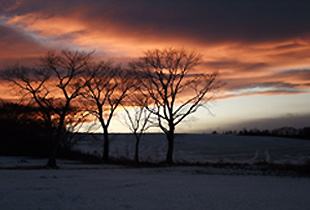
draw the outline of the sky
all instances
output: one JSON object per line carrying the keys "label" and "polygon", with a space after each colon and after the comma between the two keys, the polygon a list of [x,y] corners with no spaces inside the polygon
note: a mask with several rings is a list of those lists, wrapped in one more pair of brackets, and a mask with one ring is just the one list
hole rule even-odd
{"label": "sky", "polygon": [[[220,74],[217,78],[226,84],[215,94],[216,100],[208,104],[209,109],[201,109],[176,128],[178,132],[208,132],[214,130],[221,130],[250,128],[271,129],[286,126],[302,127],[310,126],[310,29],[310,1],[264,0],[222,0],[218,1],[204,0],[129,0],[100,0],[0,0],[0,68],[16,64],[27,64],[32,63],[49,50],[62,49],[94,51],[102,59],[111,59],[124,64],[141,56],[148,49],[173,47],[194,50],[203,55],[203,61],[198,70],[208,73],[216,71]],[[121,122],[121,113],[112,122],[111,132],[127,131]],[[4,82],[0,83],[0,98],[9,98]]]}

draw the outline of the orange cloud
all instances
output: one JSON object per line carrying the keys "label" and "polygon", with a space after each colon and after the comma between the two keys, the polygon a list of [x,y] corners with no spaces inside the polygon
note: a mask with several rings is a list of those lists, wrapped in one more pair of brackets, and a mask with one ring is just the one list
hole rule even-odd
{"label": "orange cloud", "polygon": [[[309,37],[300,35],[302,30],[295,34],[291,32],[284,35],[278,34],[279,39],[274,38],[272,33],[268,31],[256,40],[252,32],[246,31],[243,32],[252,38],[245,38],[241,32],[237,32],[227,27],[228,34],[223,33],[223,26],[218,26],[222,30],[216,30],[215,22],[210,21],[199,8],[193,7],[197,10],[197,14],[185,10],[184,6],[179,6],[180,11],[193,16],[184,17],[178,13],[164,13],[170,11],[172,5],[168,3],[159,3],[155,5],[163,10],[153,9],[159,13],[154,17],[153,11],[144,10],[134,1],[131,6],[122,5],[117,0],[116,3],[94,2],[87,4],[80,0],[74,5],[57,2],[44,3],[34,0],[30,1],[17,1],[13,4],[6,7],[6,11],[11,11],[7,15],[4,22],[0,27],[10,33],[5,39],[1,36],[0,47],[5,50],[0,50],[0,60],[4,62],[8,60],[32,58],[38,57],[45,50],[53,48],[66,48],[96,50],[98,56],[105,58],[112,57],[127,61],[142,55],[143,51],[153,48],[160,48],[172,46],[193,49],[203,54],[204,62],[197,71],[218,71],[221,80],[227,83],[223,91],[240,91],[245,94],[256,94],[255,88],[259,89],[258,94],[274,92],[296,93],[308,91],[310,82],[309,75],[310,52]],[[217,24],[228,24],[220,16]],[[39,9],[35,7],[25,7],[27,3],[31,5],[37,4]],[[144,6],[153,6],[154,3],[147,2]],[[244,31],[242,23],[237,28]],[[20,11],[14,14],[14,10]],[[198,14],[202,16],[200,21]]]}

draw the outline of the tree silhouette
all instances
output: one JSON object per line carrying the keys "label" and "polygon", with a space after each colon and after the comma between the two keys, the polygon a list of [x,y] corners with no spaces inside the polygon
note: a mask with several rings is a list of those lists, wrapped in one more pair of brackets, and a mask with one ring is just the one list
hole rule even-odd
{"label": "tree silhouette", "polygon": [[120,66],[114,66],[112,62],[100,62],[100,63],[92,65],[88,72],[87,77],[88,82],[86,86],[86,90],[84,96],[87,101],[87,103],[89,110],[99,121],[101,125],[103,132],[104,136],[103,151],[103,162],[108,163],[110,159],[109,154],[110,141],[109,140],[109,127],[116,110],[121,103],[126,97],[128,92],[132,86],[132,79],[130,73],[120,68]]}
{"label": "tree silhouette", "polygon": [[152,125],[150,121],[151,113],[143,106],[139,106],[139,101],[144,99],[143,98],[145,97],[139,97],[136,95],[133,96],[129,98],[131,98],[129,101],[130,106],[123,106],[125,112],[127,117],[127,119],[125,122],[127,126],[133,134],[134,135],[136,140],[135,147],[135,162],[139,164],[139,150],[140,140],[144,132],[149,129]]}
{"label": "tree silhouette", "polygon": [[50,100],[50,103],[58,117],[57,128],[56,134],[52,148],[51,156],[46,166],[52,167],[56,167],[56,159],[57,147],[62,136],[65,130],[66,118],[70,112],[72,107],[72,101],[81,95],[82,90],[85,85],[88,82],[83,79],[82,75],[86,72],[91,61],[92,56],[93,52],[89,53],[78,51],[73,52],[68,50],[62,50],[60,53],[50,52],[44,57],[41,58],[41,66],[45,69],[52,72],[54,81],[53,82],[59,97],[54,97],[53,100]]}
{"label": "tree silhouette", "polygon": [[202,62],[201,55],[194,52],[189,52],[183,49],[178,49],[168,48],[170,49],[158,50],[158,49],[146,51],[143,57],[142,57],[137,61],[130,63],[131,68],[139,74],[139,83],[141,86],[140,92],[146,96],[144,101],[140,101],[140,105],[145,107],[153,114],[157,116],[159,128],[165,133],[168,141],[168,147],[166,161],[169,164],[173,163],[174,135],[176,126],[184,120],[189,115],[193,113],[211,99],[210,93],[216,88],[218,87],[215,83],[217,74],[215,73],[208,74],[202,73],[196,73],[195,68]]}
{"label": "tree silhouette", "polygon": [[46,127],[50,128],[50,156],[46,166],[53,168],[57,168],[56,160],[57,148],[62,135],[66,128],[66,123],[67,117],[72,110],[72,104],[73,100],[80,96],[82,89],[87,81],[83,80],[82,74],[85,73],[91,60],[92,53],[88,53],[77,51],[63,50],[59,52],[49,52],[44,56],[42,57],[38,66],[33,68],[16,66],[8,68],[2,72],[2,77],[11,83],[17,90],[20,97],[29,102],[33,102],[39,107],[45,123]]}

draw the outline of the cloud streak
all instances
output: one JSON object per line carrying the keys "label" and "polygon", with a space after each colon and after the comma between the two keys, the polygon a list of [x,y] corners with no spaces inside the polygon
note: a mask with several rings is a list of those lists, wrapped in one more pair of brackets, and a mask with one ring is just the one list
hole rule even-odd
{"label": "cloud streak", "polygon": [[20,59],[28,57],[38,57],[44,50],[63,47],[77,49],[96,50],[99,55],[109,55],[125,60],[140,56],[142,51],[152,48],[159,48],[173,46],[181,46],[195,49],[204,55],[203,65],[196,71],[219,71],[221,79],[228,84],[223,89],[229,93],[250,94],[272,94],[309,92],[310,76],[309,66],[310,62],[310,30],[308,26],[310,19],[308,11],[310,1],[280,1],[276,0],[268,1],[227,1],[197,1],[193,2],[180,0],[164,1],[144,1],[140,0],[124,1],[119,0],[111,1],[80,0],[72,1],[49,0],[45,1],[37,0],[4,0],[0,5],[0,47],[0,62],[5,63],[9,60]]}

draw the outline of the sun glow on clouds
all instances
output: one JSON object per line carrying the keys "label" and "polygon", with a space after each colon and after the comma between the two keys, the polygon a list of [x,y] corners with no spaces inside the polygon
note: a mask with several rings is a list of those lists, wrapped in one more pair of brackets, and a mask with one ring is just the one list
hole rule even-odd
{"label": "sun glow on clouds", "polygon": [[101,22],[96,24],[92,23],[88,23],[82,20],[77,16],[48,16],[46,17],[40,13],[33,13],[29,14],[11,17],[6,23],[7,26],[17,27],[29,32],[40,41],[43,41],[51,47],[55,46],[65,46],[70,47],[75,46],[74,48],[78,49],[95,50],[99,53],[103,51],[108,54],[116,57],[123,56],[127,56],[134,57],[146,50],[155,47],[162,48],[168,45],[163,42],[155,42],[151,40],[142,40],[136,37],[127,35],[124,31],[117,28],[108,22]]}
{"label": "sun glow on clouds", "polygon": [[[102,59],[115,58],[116,62],[121,61],[129,61],[142,55],[143,51],[154,48],[175,47],[184,47],[188,49],[194,49],[203,55],[203,63],[196,71],[218,71],[220,80],[226,84],[218,98],[235,98],[240,96],[263,95],[271,95],[309,93],[310,89],[310,39],[308,31],[302,27],[296,28],[296,34],[291,30],[281,34],[277,32],[277,25],[270,20],[266,25],[271,24],[261,37],[256,36],[265,28],[258,24],[256,33],[252,32],[253,27],[249,27],[248,20],[243,18],[245,9],[241,6],[240,21],[234,10],[231,14],[232,19],[231,23],[220,16],[212,16],[217,3],[212,4],[204,3],[199,8],[194,5],[190,7],[193,11],[186,10],[189,5],[167,3],[147,1],[142,5],[135,1],[131,3],[102,1],[89,1],[78,0],[73,2],[51,1],[23,0],[25,1],[5,1],[0,20],[0,30],[7,32],[0,34],[0,66],[9,61],[24,58],[37,58],[49,49],[67,48],[91,51],[95,50],[98,57],[104,57]],[[227,23],[236,25],[223,29],[220,24],[227,25]],[[212,13],[200,10],[201,8],[212,9]],[[255,23],[256,17],[248,16],[251,21]],[[272,18],[273,14],[269,17],[267,13],[265,17]]]}
{"label": "sun glow on clouds", "polygon": [[87,28],[83,26],[81,22],[76,21],[73,19],[67,19],[63,17],[50,17],[44,18],[39,14],[28,14],[20,16],[15,16],[8,21],[7,24],[12,25],[16,25],[18,26],[27,28],[27,30],[35,32],[37,36],[48,37],[53,37],[64,36],[62,35],[78,32],[86,29]]}
{"label": "sun glow on clouds", "polygon": [[[309,62],[309,56],[292,57],[288,56],[295,53],[298,54],[310,49],[309,44],[301,40],[297,40],[275,43],[262,43],[249,45],[240,43],[218,43],[209,47],[205,44],[197,43],[183,37],[181,41],[178,39],[171,41],[168,36],[166,42],[162,38],[146,37],[140,36],[133,32],[134,29],[126,33],[123,28],[118,28],[109,23],[102,22],[100,26],[96,27],[98,23],[88,23],[75,14],[68,16],[46,16],[40,13],[31,13],[23,15],[16,15],[8,19],[5,24],[7,26],[23,29],[26,35],[28,33],[40,43],[46,44],[51,48],[59,46],[80,48],[88,50],[96,50],[98,54],[103,53],[116,57],[135,57],[140,56],[143,51],[152,48],[161,48],[165,46],[169,43],[176,46],[184,46],[185,40],[187,47],[195,49],[204,55],[204,62],[200,70],[219,71],[221,78],[225,81],[231,81],[232,85],[235,79],[240,87],[243,79],[259,82],[264,81],[285,80],[285,78],[274,78],[277,72],[281,72],[286,69],[293,68],[301,68],[305,67],[305,63]],[[300,79],[294,78],[296,83],[300,82]],[[309,82],[309,80],[300,84]]]}

